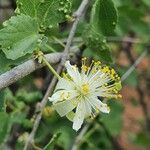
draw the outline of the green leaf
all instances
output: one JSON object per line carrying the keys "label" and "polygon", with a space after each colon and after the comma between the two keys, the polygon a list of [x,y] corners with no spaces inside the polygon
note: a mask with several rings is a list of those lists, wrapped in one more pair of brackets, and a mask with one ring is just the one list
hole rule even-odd
{"label": "green leaf", "polygon": [[7,59],[5,55],[1,50],[0,52],[0,75],[5,72],[9,70],[13,67],[22,63],[30,57],[27,55],[26,55],[15,60]]}
{"label": "green leaf", "polygon": [[141,0],[149,7],[150,7],[150,0]]}
{"label": "green leaf", "polygon": [[[130,86],[136,87],[138,83],[138,78],[136,70],[134,70],[128,77],[125,81],[125,83],[129,85]],[[129,68],[119,68],[118,73],[119,71],[120,76],[123,76],[124,74],[128,69]]]}
{"label": "green leaf", "polygon": [[36,102],[42,98],[42,94],[38,91],[27,92],[27,91],[23,89],[19,89],[17,92],[16,97],[17,97],[17,101],[21,101],[25,102],[29,104]]}
{"label": "green leaf", "polygon": [[[83,40],[84,40],[86,45],[91,52],[90,55],[91,56],[95,55],[94,56],[94,57],[103,61],[104,62],[111,63],[112,61],[110,49],[106,42],[106,41],[105,37],[95,31],[96,30],[91,27],[92,26],[87,26],[87,27],[83,33]],[[85,33],[89,32],[88,33],[88,34]]]}
{"label": "green leaf", "polygon": [[3,51],[8,59],[16,60],[16,59],[34,51],[38,46],[38,40],[40,37],[40,35],[38,33],[38,25],[35,20],[28,16],[24,15],[19,15],[21,16],[15,16],[11,17],[11,19],[5,22],[4,23],[4,28],[0,30],[0,44],[2,48]]}
{"label": "green leaf", "polygon": [[27,116],[23,113],[19,112],[14,112],[8,115],[7,113],[1,112],[0,113],[0,121],[1,119],[0,128],[0,146],[2,146],[2,145],[6,140],[8,137],[12,127],[12,125],[16,123],[21,124],[25,118]]}
{"label": "green leaf", "polygon": [[112,1],[113,0],[96,0],[93,6],[92,11],[91,18],[90,22],[93,27],[94,27],[96,31],[103,34],[104,35],[108,35],[112,34],[116,26],[117,22],[117,12]]}
{"label": "green leaf", "polygon": [[106,116],[105,114],[101,114],[100,117],[100,119],[108,130],[113,136],[117,136],[120,132],[122,128],[123,122],[122,117],[123,109],[122,104],[118,103],[115,101],[108,101],[110,102],[110,106],[111,110],[109,114],[109,115]]}
{"label": "green leaf", "polygon": [[1,119],[0,128],[0,146],[4,143],[6,138],[8,135],[8,130],[10,130],[9,125],[9,115],[5,113],[1,112],[0,113],[0,121]]}
{"label": "green leaf", "polygon": [[130,133],[129,135],[129,139],[135,144],[146,146],[150,146],[150,142],[148,141],[150,141],[150,137],[147,133],[141,132],[140,133],[134,134],[135,133]]}
{"label": "green leaf", "polygon": [[48,27],[53,25],[57,25],[55,24],[63,22],[66,20],[66,15],[69,15],[71,13],[72,1],[73,0],[17,0],[17,6],[16,12],[25,14],[30,16],[36,19],[40,26],[44,28],[44,27]]}
{"label": "green leaf", "polygon": [[4,102],[5,90],[1,90],[0,93],[0,112],[3,112],[4,106]]}

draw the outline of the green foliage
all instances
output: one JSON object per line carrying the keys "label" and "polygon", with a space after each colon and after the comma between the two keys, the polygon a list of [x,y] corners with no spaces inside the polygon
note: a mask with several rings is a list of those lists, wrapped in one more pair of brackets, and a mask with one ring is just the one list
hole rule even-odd
{"label": "green foliage", "polygon": [[90,22],[94,28],[96,32],[101,33],[104,35],[110,35],[114,30],[117,23],[117,13],[113,3],[112,0],[96,0],[94,5],[93,6],[92,11],[91,18]]}
{"label": "green foliage", "polygon": [[132,133],[129,134],[129,139],[134,143],[139,145],[143,145],[150,146],[149,140],[150,142],[150,137],[147,133],[143,132],[140,132],[136,134]]}
{"label": "green foliage", "polygon": [[27,91],[23,89],[19,89],[16,94],[17,99],[18,101],[22,101],[30,104],[31,103],[37,102],[38,100],[42,99],[42,94],[41,93],[37,91],[33,92],[27,92]]}
{"label": "green foliage", "polygon": [[108,115],[101,114],[100,119],[108,130],[109,132],[112,136],[116,136],[119,135],[120,131],[121,132],[123,120],[122,121],[123,117],[122,119],[123,111],[123,107],[121,103],[114,102],[114,100],[109,102],[111,103],[109,104],[111,109],[110,114]]}
{"label": "green foliage", "polygon": [[70,14],[71,13],[72,1],[73,0],[17,0],[17,6],[16,13],[20,14],[21,13],[28,15],[36,19],[41,28],[50,27],[59,23],[64,22],[67,18],[66,16]]}
{"label": "green foliage", "polygon": [[0,147],[2,143],[3,144],[4,141],[5,143],[6,138],[9,134],[8,135],[8,130],[10,130],[9,125],[9,115],[3,112],[0,112],[0,121],[1,119],[0,128]]}
{"label": "green foliage", "polygon": [[6,58],[5,53],[4,55],[3,51],[0,51],[0,74],[1,74],[9,70],[14,66],[18,65],[22,63],[29,58],[31,58],[27,55],[26,55],[15,60],[13,60]]}
{"label": "green foliage", "polygon": [[18,16],[15,16],[13,17],[9,20],[5,22],[4,23],[4,28],[0,30],[0,44],[2,48],[3,51],[8,59],[16,60],[16,59],[34,51],[38,46],[38,41],[40,38],[39,34],[38,33],[38,25],[35,20],[28,16],[22,15]]}
{"label": "green foliage", "polygon": [[117,12],[112,1],[110,0],[96,0],[92,8],[91,13],[90,21],[90,25],[87,26],[83,33],[83,38],[88,48],[88,50],[86,53],[86,54],[88,53],[96,58],[108,63],[112,63],[112,59],[110,49],[106,42],[106,40],[105,36],[113,33],[116,26],[117,20]]}
{"label": "green foliage", "polygon": [[4,90],[1,90],[0,93],[0,112],[2,112],[4,108],[4,94],[5,96]]}
{"label": "green foliage", "polygon": [[54,146],[61,134],[62,133],[56,133],[56,135],[55,133],[49,142],[44,148],[44,150],[49,150],[54,149]]}
{"label": "green foliage", "polygon": [[[87,26],[87,27],[83,33],[83,38],[85,42],[85,43],[90,51],[91,53],[90,52],[89,56],[92,55],[96,58],[102,60],[104,62],[108,62],[106,63],[112,62],[112,59],[110,49],[106,42],[106,41],[105,37],[95,31],[92,27],[93,26]],[[85,33],[88,32],[88,34]]]}
{"label": "green foliage", "polygon": [[150,6],[150,1],[148,0],[142,0],[149,8]]}
{"label": "green foliage", "polygon": [[[130,86],[136,87],[138,83],[137,71],[136,73],[135,69],[129,76],[126,80],[126,83]],[[129,69],[125,68],[121,68],[118,70],[120,74],[120,76],[124,75],[124,73]]]}
{"label": "green foliage", "polygon": [[0,145],[1,147],[3,143],[4,144],[8,138],[12,127],[14,123],[15,124],[16,123],[21,124],[23,119],[25,118],[25,114],[24,113],[16,112],[15,112],[10,115],[6,114],[8,113],[0,112],[0,119],[2,120],[0,126]]}

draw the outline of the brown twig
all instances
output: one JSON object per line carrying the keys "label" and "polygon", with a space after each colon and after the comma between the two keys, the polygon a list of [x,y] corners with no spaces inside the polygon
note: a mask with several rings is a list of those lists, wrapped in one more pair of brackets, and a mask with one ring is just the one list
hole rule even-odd
{"label": "brown twig", "polygon": [[[20,79],[26,76],[36,70],[44,66],[45,65],[38,64],[34,59],[30,59],[32,60],[29,60],[22,64],[1,75],[0,76],[0,90],[12,84],[13,83],[14,83]],[[55,64],[59,62],[62,56],[62,53],[53,53],[45,55],[46,58],[50,64]]]}

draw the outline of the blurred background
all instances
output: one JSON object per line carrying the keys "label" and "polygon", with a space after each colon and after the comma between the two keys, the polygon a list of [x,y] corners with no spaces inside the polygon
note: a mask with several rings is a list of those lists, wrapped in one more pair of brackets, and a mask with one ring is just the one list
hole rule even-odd
{"label": "blurred background", "polygon": [[[107,40],[111,48],[114,63],[112,65],[122,77],[123,82],[122,83],[123,89],[120,91],[123,97],[122,100],[110,100],[109,104],[111,107],[111,113],[107,116],[102,114],[93,120],[88,127],[85,134],[81,137],[76,132],[72,130],[72,123],[65,118],[60,118],[51,107],[49,103],[43,111],[43,117],[35,139],[35,144],[34,148],[43,147],[50,141],[54,134],[56,135],[56,139],[54,143],[54,149],[62,150],[65,149],[69,150],[75,142],[78,142],[78,146],[79,150],[109,150],[113,149],[118,150],[150,150],[150,59],[149,55],[150,45],[150,0],[113,0],[118,10],[118,18],[119,16],[117,27],[114,34],[108,37]],[[8,116],[0,115],[0,145],[3,144],[5,149],[13,149],[18,150],[22,149],[26,139],[33,126],[34,114],[37,102],[41,100],[50,80],[51,80],[52,76],[46,68],[42,68],[12,85],[0,91],[0,107],[5,110],[11,115],[11,119],[8,119]],[[15,0],[0,0],[0,28],[2,27],[2,23],[13,15],[16,7],[16,3]],[[65,38],[69,31],[63,31],[67,28],[69,28],[69,24],[65,23],[60,25],[61,31],[59,32],[64,32],[62,38]],[[85,49],[81,49],[83,56],[90,56],[91,58],[95,58],[95,53],[90,52],[84,48]],[[79,29],[76,36],[80,35],[81,30],[84,28],[84,22],[81,22],[78,28]],[[75,11],[80,3],[80,0],[76,0],[74,3],[73,8]],[[77,56],[78,57],[72,60],[76,63],[81,56]],[[85,15],[85,20],[88,19],[88,11]],[[62,49],[58,45],[54,45],[55,48]],[[13,66],[9,66],[10,70]],[[80,138],[79,142],[77,138]]]}

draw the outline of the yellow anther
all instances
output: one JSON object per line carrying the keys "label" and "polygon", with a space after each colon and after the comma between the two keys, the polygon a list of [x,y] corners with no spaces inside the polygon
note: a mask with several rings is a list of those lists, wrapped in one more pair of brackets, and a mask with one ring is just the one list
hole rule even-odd
{"label": "yellow anther", "polygon": [[88,69],[88,67],[84,65],[83,64],[81,68],[82,70],[82,71],[86,72]]}
{"label": "yellow anther", "polygon": [[86,83],[82,85],[81,88],[81,93],[85,95],[89,93],[90,89],[90,87],[88,83]]}
{"label": "yellow anther", "polygon": [[115,70],[113,69],[111,69],[111,73],[114,74],[115,74]]}

